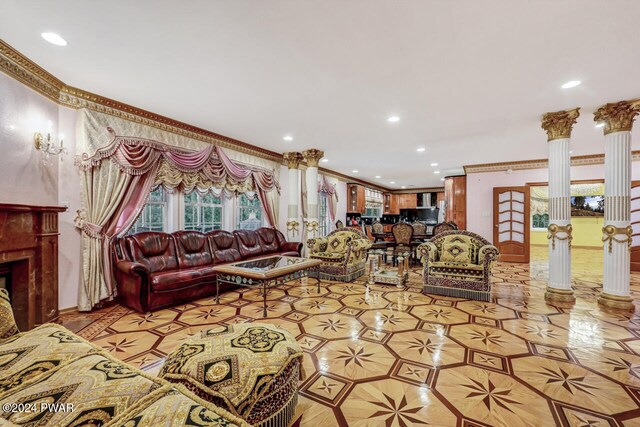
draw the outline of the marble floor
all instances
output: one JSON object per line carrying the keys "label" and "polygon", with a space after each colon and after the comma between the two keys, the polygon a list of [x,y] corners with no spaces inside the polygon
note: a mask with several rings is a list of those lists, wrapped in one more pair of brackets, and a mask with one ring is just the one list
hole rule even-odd
{"label": "marble floor", "polygon": [[[165,355],[191,334],[216,324],[259,321],[280,325],[294,334],[305,352],[304,365],[307,376],[300,386],[301,426],[509,426],[640,426],[640,310],[633,314],[607,313],[598,308],[596,301],[602,277],[602,254],[599,250],[574,249],[573,257],[576,304],[571,307],[548,306],[543,297],[548,273],[545,248],[532,247],[532,264],[497,263],[494,269],[494,295],[491,303],[419,294],[421,270],[412,270],[410,287],[403,290],[387,286],[366,286],[364,278],[351,284],[325,282],[320,295],[313,284],[295,282],[269,292],[268,318],[262,319],[262,301],[257,292],[227,292],[219,305],[211,298],[144,315],[116,305],[88,315],[68,313],[61,322],[120,358],[150,372],[157,372]],[[633,298],[640,301],[640,274],[632,273]]]}

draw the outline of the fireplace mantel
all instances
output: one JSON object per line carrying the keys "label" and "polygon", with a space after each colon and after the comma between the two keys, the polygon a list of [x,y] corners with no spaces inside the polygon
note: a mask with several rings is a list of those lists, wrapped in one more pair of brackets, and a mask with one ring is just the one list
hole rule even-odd
{"label": "fireplace mantel", "polygon": [[38,206],[11,204],[0,204],[0,266],[3,266],[3,271],[10,271],[12,307],[20,330],[28,330],[39,324],[54,321],[58,316],[58,213],[64,212],[67,208],[56,206]]}

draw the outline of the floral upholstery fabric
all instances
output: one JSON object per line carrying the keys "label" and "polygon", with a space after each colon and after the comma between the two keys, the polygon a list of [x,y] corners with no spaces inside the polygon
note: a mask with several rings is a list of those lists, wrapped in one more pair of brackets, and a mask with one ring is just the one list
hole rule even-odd
{"label": "floral upholstery fabric", "polygon": [[307,243],[310,258],[319,259],[323,261],[319,268],[320,276],[321,279],[344,281],[349,282],[354,280],[364,274],[366,261],[367,251],[372,246],[372,242],[362,233],[354,229],[343,229],[334,231],[324,238],[309,239]]}
{"label": "floral upholstery fabric", "polygon": [[287,425],[294,415],[297,402],[298,380],[301,374],[302,350],[292,335],[285,330],[270,324],[249,323],[217,327],[190,338],[168,356],[160,372],[161,377],[175,383],[182,384],[202,398],[221,406],[255,426],[270,426]]}
{"label": "floral upholstery fabric", "polygon": [[442,251],[440,255],[440,260],[448,262],[463,263],[467,263],[471,262],[471,246],[467,244],[455,242],[456,243],[443,243],[442,247]]}
{"label": "floral upholstery fabric", "polygon": [[4,289],[0,289],[0,339],[5,339],[14,335],[18,333],[18,331],[12,309],[9,299],[9,293]]}

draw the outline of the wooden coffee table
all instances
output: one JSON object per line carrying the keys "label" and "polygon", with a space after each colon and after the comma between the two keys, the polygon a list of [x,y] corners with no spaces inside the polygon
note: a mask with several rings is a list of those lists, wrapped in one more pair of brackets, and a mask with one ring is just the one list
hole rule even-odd
{"label": "wooden coffee table", "polygon": [[320,294],[320,282],[318,267],[321,263],[321,260],[276,255],[278,256],[269,256],[217,266],[213,269],[216,273],[216,303],[219,303],[219,288],[221,283],[243,286],[252,289],[261,288],[263,292],[263,317],[267,317],[267,289],[283,284],[288,281],[304,277],[314,277],[317,281],[317,289]]}

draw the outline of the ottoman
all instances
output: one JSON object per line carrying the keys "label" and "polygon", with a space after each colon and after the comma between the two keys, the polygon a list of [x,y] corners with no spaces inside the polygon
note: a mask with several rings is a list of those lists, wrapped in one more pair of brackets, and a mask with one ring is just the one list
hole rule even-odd
{"label": "ottoman", "polygon": [[286,427],[293,421],[298,397],[298,380],[302,378],[302,360],[303,352],[293,336],[287,331],[271,324],[245,323],[214,328],[190,337],[167,357],[159,376],[171,382],[180,383],[202,398],[225,409],[257,427]]}

